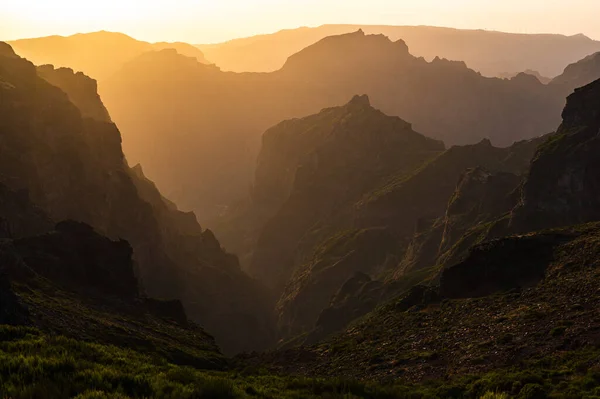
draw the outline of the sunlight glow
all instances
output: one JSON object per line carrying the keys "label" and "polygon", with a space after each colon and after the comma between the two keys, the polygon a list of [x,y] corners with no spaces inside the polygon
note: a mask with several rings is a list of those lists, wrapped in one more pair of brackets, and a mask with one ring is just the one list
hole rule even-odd
{"label": "sunlight glow", "polygon": [[56,34],[66,35],[101,30],[121,31],[145,41],[178,40],[199,43],[215,42],[300,26],[316,26],[328,23],[407,25],[430,25],[529,33],[556,33],[571,34],[582,33],[600,40],[600,27],[596,20],[600,12],[600,2],[596,0],[358,0],[149,0],[86,0],[4,0],[0,17],[0,41]]}

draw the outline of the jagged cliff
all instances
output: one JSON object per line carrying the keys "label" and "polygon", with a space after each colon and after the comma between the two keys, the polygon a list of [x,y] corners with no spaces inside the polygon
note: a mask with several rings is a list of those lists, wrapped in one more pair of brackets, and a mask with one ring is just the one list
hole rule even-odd
{"label": "jagged cliff", "polygon": [[[241,244],[238,248],[249,259],[248,270],[270,285],[280,297],[276,310],[281,337],[287,338],[317,328],[312,339],[353,319],[336,315],[344,309],[361,316],[379,301],[435,274],[429,269],[437,264],[437,258],[453,247],[469,227],[508,212],[516,202],[516,195],[509,195],[518,188],[520,180],[516,175],[524,173],[541,139],[519,142],[508,148],[494,148],[488,140],[472,146],[454,147],[444,152],[443,144],[413,132],[411,125],[397,118],[389,117],[373,108],[367,96],[356,96],[343,107],[329,108],[309,117],[282,122],[264,133],[251,199],[236,219],[229,220],[229,230],[222,230],[224,241]],[[358,272],[376,281],[366,290],[352,290],[370,305],[358,303],[353,295],[334,296]],[[464,174],[466,169],[484,166],[494,173],[480,169]],[[495,198],[500,193],[508,198]],[[383,285],[385,279],[395,281]],[[250,220],[254,228],[247,227]]]}
{"label": "jagged cliff", "polygon": [[[396,118],[386,116],[372,107],[367,97],[356,97],[344,107],[326,109],[309,117],[280,123],[265,133],[250,204],[238,221],[255,221],[254,231],[246,226],[237,230],[230,226],[242,224],[232,219],[224,239],[240,243],[250,259],[249,270],[271,285],[281,295],[276,309],[281,337],[288,338],[310,330],[310,335],[290,342],[312,342],[371,310],[378,303],[438,274],[435,268],[469,248],[454,251],[466,232],[509,212],[517,201],[520,176],[526,171],[537,146],[544,138],[519,142],[507,148],[496,148],[487,140],[471,146],[457,146],[445,151],[441,144],[414,133],[410,125]],[[370,281],[357,287],[344,289],[356,275],[365,275]],[[396,132],[388,126],[398,126]]]}
{"label": "jagged cliff", "polygon": [[[151,296],[182,299],[191,317],[205,327],[212,328],[226,351],[235,351],[265,345],[269,338],[268,300],[257,283],[241,272],[236,257],[225,252],[211,232],[205,231],[197,224],[194,215],[181,212],[171,203],[164,199],[153,184],[143,177],[139,168],[130,171],[123,154],[119,129],[102,114],[103,106],[95,92],[88,91],[96,86],[92,81],[69,70],[55,70],[50,67],[42,67],[41,78],[33,64],[15,55],[8,45],[2,43],[0,55],[1,110],[4,117],[0,122],[2,158],[0,162],[0,182],[12,190],[26,190],[32,202],[38,206],[54,221],[69,219],[85,222],[112,239],[124,238],[131,243],[138,277],[145,292]],[[256,301],[248,302],[247,297],[256,297]],[[9,229],[15,232],[22,227],[16,226]],[[247,334],[255,328],[259,329],[255,334]],[[20,221],[7,219],[12,225]],[[84,111],[77,108],[81,103]]]}
{"label": "jagged cliff", "polygon": [[563,122],[559,129],[538,149],[523,187],[520,205],[515,211],[512,222],[516,230],[527,230],[583,223],[600,219],[598,196],[600,190],[596,179],[600,173],[600,162],[596,156],[600,143],[598,136],[600,131],[600,79],[578,90],[568,98],[563,114]]}
{"label": "jagged cliff", "polygon": [[97,82],[80,72],[75,73],[71,68],[56,68],[52,65],[43,65],[37,67],[37,71],[38,75],[53,85],[59,87],[67,93],[70,101],[78,107],[81,112],[83,117],[87,117],[104,122],[111,122],[109,114],[97,93]]}
{"label": "jagged cliff", "polygon": [[[597,345],[600,268],[598,261],[600,228],[594,200],[600,170],[595,167],[594,146],[600,127],[598,121],[600,85],[595,82],[571,94],[563,115],[564,121],[557,133],[546,138],[538,148],[529,168],[516,190],[514,176],[490,173],[480,168],[471,170],[463,175],[449,204],[445,219],[457,216],[478,228],[478,221],[470,217],[471,213],[483,216],[490,214],[495,231],[483,235],[483,242],[472,242],[456,262],[443,265],[440,278],[428,287],[418,286],[391,300],[340,333],[313,345],[278,351],[256,357],[262,365],[269,364],[273,370],[312,375],[338,375],[386,379],[396,378],[418,381],[486,373],[493,379],[502,370],[522,376],[544,375],[567,359],[581,359],[585,367],[580,370],[567,367],[568,380],[585,376],[589,368],[597,366],[597,354],[586,356],[596,351]],[[366,276],[356,275],[337,294],[330,310],[321,316],[343,321],[343,315],[334,313],[338,309],[361,312],[361,302],[352,302],[352,298],[375,299],[381,295],[381,288]],[[451,387],[452,392],[473,396],[479,384],[469,379]],[[541,379],[536,391],[551,396],[567,390]],[[522,397],[532,391],[519,384],[508,386],[499,381],[498,388]],[[514,212],[504,212],[514,202],[519,202]],[[441,389],[438,396],[455,396]],[[326,320],[320,319],[320,325],[325,326]]]}

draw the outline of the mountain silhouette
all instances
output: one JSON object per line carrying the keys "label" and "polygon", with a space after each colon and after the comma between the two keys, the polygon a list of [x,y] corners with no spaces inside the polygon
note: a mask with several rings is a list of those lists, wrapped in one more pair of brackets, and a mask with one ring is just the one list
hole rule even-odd
{"label": "mountain silhouette", "polygon": [[575,63],[568,65],[562,74],[554,78],[550,83],[554,85],[562,85],[574,88],[582,87],[600,78],[600,52],[590,55]]}
{"label": "mountain silhouette", "polygon": [[283,30],[276,33],[232,40],[223,43],[198,46],[210,60],[225,70],[239,72],[268,72],[280,69],[291,55],[328,36],[344,34],[360,29],[369,34],[384,34],[393,40],[404,39],[414,55],[431,60],[437,57],[464,61],[471,68],[487,76],[513,75],[526,70],[537,70],[544,76],[554,77],[561,73],[566,66],[600,50],[600,43],[582,35],[569,36],[550,34],[519,34],[480,30],[470,30],[425,26],[330,25],[325,25],[315,28],[303,28]]}
{"label": "mountain silhouette", "polygon": [[[193,213],[180,212],[173,203],[165,199],[151,182],[144,177],[141,168],[130,169],[122,152],[120,132],[107,116],[92,79],[67,69],[37,68],[30,62],[17,56],[4,42],[0,47],[0,89],[2,93],[1,113],[5,116],[0,123],[3,139],[1,144],[0,181],[11,191],[20,192],[53,221],[72,220],[88,224],[100,234],[113,240],[125,239],[132,245],[137,277],[144,292],[151,297],[182,300],[190,317],[212,330],[226,352],[264,346],[270,338],[269,300],[259,284],[241,271],[236,257],[226,252],[211,232],[200,228]],[[23,218],[5,217],[5,230],[12,232],[28,231],[39,232],[40,226],[21,226],[33,216]],[[265,330],[261,333],[246,335],[254,327]]]}
{"label": "mountain silhouette", "polygon": [[100,85],[102,97],[113,118],[123,131],[125,151],[132,163],[140,162],[162,190],[184,208],[196,210],[201,221],[208,221],[223,213],[232,201],[244,197],[250,186],[262,132],[282,120],[309,115],[334,104],[344,103],[356,93],[366,93],[375,107],[390,115],[396,115],[413,123],[416,130],[432,138],[443,140],[447,145],[475,143],[488,137],[494,145],[507,146],[516,141],[548,133],[558,125],[565,97],[573,90],[565,86],[543,85],[533,76],[521,74],[510,80],[485,78],[462,63],[437,58],[430,62],[412,56],[403,40],[394,42],[381,35],[366,35],[361,30],[353,33],[326,38],[290,57],[281,70],[267,74],[231,73],[198,63],[173,51],[164,51],[147,53],[130,62],[111,78]]}
{"label": "mountain silhouette", "polygon": [[91,33],[77,34],[70,36],[53,36],[37,38],[16,40],[9,43],[16,53],[37,65],[50,64],[59,67],[66,67],[85,74],[97,80],[103,80],[115,72],[126,62],[147,51],[158,50],[172,48],[185,55],[196,58],[198,62],[207,63],[202,52],[195,47],[185,43],[150,43],[136,40],[122,33],[101,31]]}

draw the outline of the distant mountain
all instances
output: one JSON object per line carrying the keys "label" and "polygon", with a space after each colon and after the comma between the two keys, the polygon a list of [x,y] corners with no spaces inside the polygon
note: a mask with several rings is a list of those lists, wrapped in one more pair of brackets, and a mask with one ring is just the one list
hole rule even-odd
{"label": "distant mountain", "polygon": [[171,51],[146,53],[123,67],[120,72],[100,85],[102,97],[113,118],[124,132],[124,149],[133,163],[141,162],[160,188],[185,208],[196,210],[201,220],[209,220],[222,213],[233,200],[245,197],[250,187],[261,134],[269,127],[285,119],[310,115],[334,104],[342,104],[358,92],[368,94],[373,106],[390,115],[396,115],[414,124],[414,129],[449,145],[476,143],[488,137],[494,145],[507,146],[516,141],[548,133],[558,125],[565,98],[573,88],[543,85],[533,76],[521,74],[510,80],[483,77],[462,63],[436,58],[430,62],[412,56],[403,40],[394,42],[382,35],[368,35],[358,32],[326,38],[290,57],[281,70],[266,74],[221,72],[217,67],[204,65]]}
{"label": "distant mountain", "polygon": [[588,56],[581,60],[567,66],[562,74],[554,78],[551,83],[555,85],[565,85],[576,88],[587,85],[589,83],[600,78],[600,52]]}
{"label": "distant mountain", "polygon": [[[543,76],[537,71],[531,70],[529,69],[522,72],[522,73],[534,76],[538,79],[541,83],[546,84],[550,83],[553,79],[548,77]],[[516,73],[503,73],[498,75],[498,77],[505,79],[511,79],[518,75],[520,72]]]}
{"label": "distant mountain", "polygon": [[53,36],[37,38],[16,40],[8,43],[12,46],[16,53],[37,65],[50,64],[60,67],[67,67],[83,73],[97,80],[101,80],[107,78],[124,64],[144,52],[169,48],[175,49],[180,53],[194,58],[201,63],[207,63],[202,52],[195,47],[185,43],[151,43],[139,41],[121,33],[101,31],[92,33],[78,34],[66,37],[60,36]]}
{"label": "distant mountain", "polygon": [[[262,347],[269,342],[271,323],[269,298],[259,284],[241,271],[236,257],[223,249],[212,233],[198,225],[194,214],[179,211],[173,203],[165,199],[151,182],[144,177],[141,168],[129,169],[122,151],[120,132],[107,115],[95,89],[95,81],[83,75],[47,66],[37,68],[30,62],[16,55],[8,44],[0,43],[0,113],[4,116],[0,122],[1,141],[0,182],[22,199],[23,204],[30,200],[51,222],[31,212],[20,211],[15,199],[0,204],[9,208],[0,212],[0,216],[6,215],[0,224],[11,238],[16,233],[44,234],[56,221],[69,220],[86,223],[100,234],[113,240],[124,239],[130,243],[141,290],[152,297],[182,300],[190,317],[213,331],[219,344],[228,352]],[[49,259],[58,256],[52,252],[54,243],[50,245]],[[248,334],[256,327],[262,332]],[[105,251],[100,246],[99,257]]]}
{"label": "distant mountain", "polygon": [[413,55],[431,60],[437,57],[463,61],[471,68],[487,76],[499,76],[504,73],[515,73],[527,70],[537,70],[544,76],[553,77],[561,73],[567,65],[600,50],[600,43],[582,35],[567,36],[548,34],[518,34],[479,30],[464,30],[449,28],[422,26],[326,25],[314,28],[302,28],[286,30],[271,34],[232,40],[224,43],[198,46],[210,60],[225,70],[240,72],[268,72],[280,69],[288,57],[325,37],[352,32],[360,28],[368,34],[383,34],[394,40],[403,39],[409,47]]}

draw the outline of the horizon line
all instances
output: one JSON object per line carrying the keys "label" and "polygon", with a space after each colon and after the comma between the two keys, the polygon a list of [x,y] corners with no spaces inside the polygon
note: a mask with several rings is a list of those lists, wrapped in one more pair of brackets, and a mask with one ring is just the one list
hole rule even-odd
{"label": "horizon line", "polygon": [[582,32],[569,35],[568,34],[552,32],[513,32],[482,28],[458,28],[449,26],[427,25],[423,24],[417,25],[401,25],[379,24],[341,23],[329,23],[312,26],[310,25],[304,25],[295,27],[278,29],[278,30],[246,36],[241,36],[221,41],[211,42],[202,42],[179,40],[164,40],[156,42],[140,39],[131,34],[121,31],[104,30],[104,29],[82,32],[77,32],[67,35],[53,34],[42,36],[24,37],[13,39],[0,39],[0,41],[13,42],[24,40],[31,40],[55,37],[67,38],[79,35],[87,35],[97,33],[104,33],[121,34],[138,41],[150,43],[158,43],[162,42],[173,43],[185,43],[196,46],[204,46],[217,45],[255,37],[261,37],[274,35],[279,33],[304,29],[316,29],[329,26],[366,27],[386,27],[390,28],[397,27],[428,28],[449,29],[451,30],[462,31],[498,33],[513,35],[519,35],[532,36],[541,35],[571,37],[581,36],[594,41],[600,41],[600,40]]}

